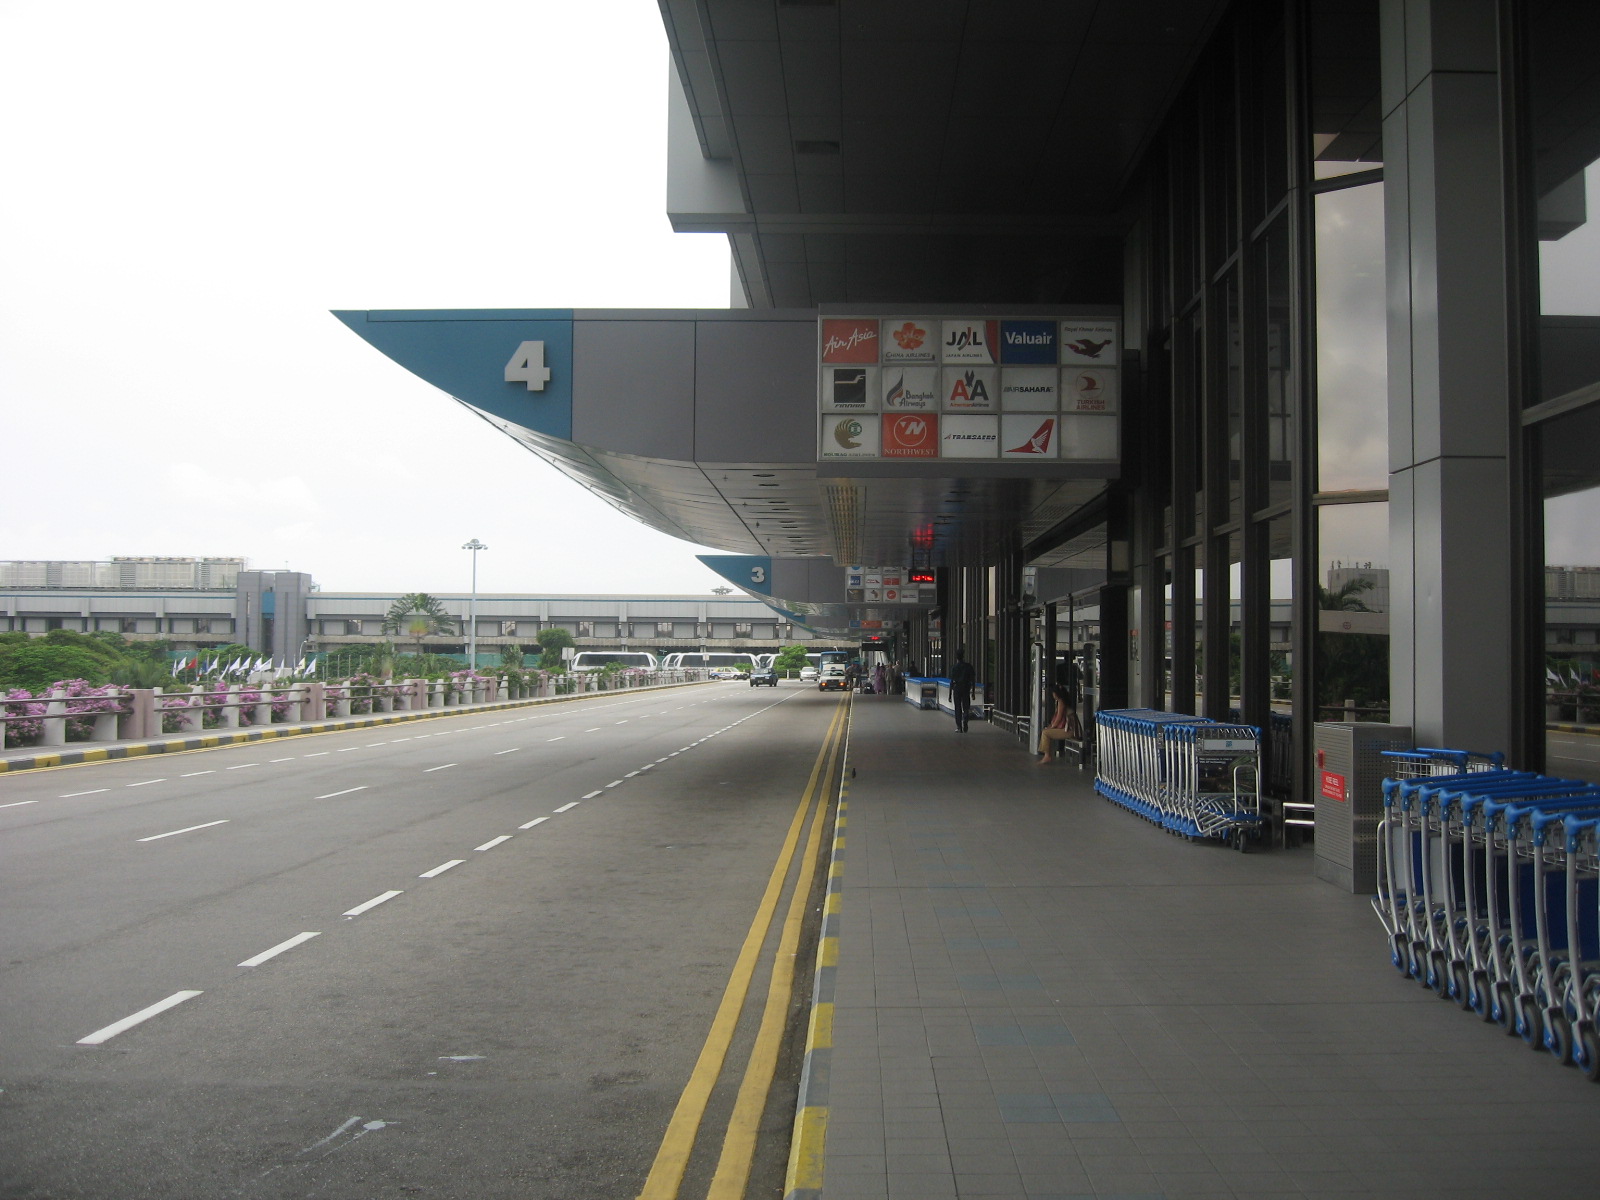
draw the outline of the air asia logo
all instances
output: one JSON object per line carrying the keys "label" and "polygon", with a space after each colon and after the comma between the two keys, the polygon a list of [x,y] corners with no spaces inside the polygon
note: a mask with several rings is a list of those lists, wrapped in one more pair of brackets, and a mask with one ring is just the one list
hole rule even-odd
{"label": "air asia logo", "polygon": [[1064,343],[1065,348],[1082,357],[1098,359],[1103,351],[1111,344],[1112,339],[1106,339],[1097,341],[1085,338],[1081,338],[1073,342]]}
{"label": "air asia logo", "polygon": [[830,363],[876,363],[878,359],[878,329],[876,320],[830,319],[822,321],[822,361]]}
{"label": "air asia logo", "polygon": [[883,435],[882,456],[886,458],[937,458],[938,434],[937,417],[907,414],[883,417]]}
{"label": "air asia logo", "polygon": [[947,397],[947,403],[950,408],[973,409],[988,409],[993,406],[984,380],[977,372],[969,370],[962,373],[954,380]]}
{"label": "air asia logo", "polygon": [[833,437],[836,443],[843,449],[856,449],[860,447],[861,443],[859,439],[864,431],[861,422],[853,419],[846,419],[838,422],[833,429]]}
{"label": "air asia logo", "polygon": [[1056,424],[1055,418],[1047,418],[1023,444],[1006,450],[1005,454],[1020,454],[1047,455]]}
{"label": "air asia logo", "polygon": [[892,336],[901,350],[913,351],[922,347],[927,335],[927,330],[918,326],[911,321],[907,321],[901,328],[893,331]]}

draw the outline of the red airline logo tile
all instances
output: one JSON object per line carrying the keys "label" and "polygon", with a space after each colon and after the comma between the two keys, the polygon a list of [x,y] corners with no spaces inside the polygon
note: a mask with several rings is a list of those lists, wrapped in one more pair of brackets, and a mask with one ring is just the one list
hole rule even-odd
{"label": "red airline logo tile", "polygon": [[887,414],[883,416],[883,424],[881,454],[885,458],[934,458],[938,457],[939,433],[938,416],[931,414],[909,413],[897,415]]}
{"label": "red airline logo tile", "polygon": [[879,360],[878,324],[877,320],[853,319],[823,319],[822,324],[822,362],[827,363],[847,363],[876,364]]}

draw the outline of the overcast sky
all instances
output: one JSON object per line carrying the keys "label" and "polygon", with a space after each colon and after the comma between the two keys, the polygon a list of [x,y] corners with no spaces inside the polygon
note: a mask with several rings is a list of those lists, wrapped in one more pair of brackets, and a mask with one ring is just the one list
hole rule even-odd
{"label": "overcast sky", "polygon": [[464,590],[469,582],[468,539],[480,538],[479,589],[491,592],[704,592],[717,583],[689,546],[624,517],[347,332],[329,309],[496,307],[725,307],[729,298],[726,238],[672,233],[664,213],[667,48],[655,0],[416,3],[411,0],[289,0],[273,4],[0,0],[0,163],[0,400],[7,492],[0,558],[106,558],[116,554],[245,555],[255,567],[308,570],[326,590]]}

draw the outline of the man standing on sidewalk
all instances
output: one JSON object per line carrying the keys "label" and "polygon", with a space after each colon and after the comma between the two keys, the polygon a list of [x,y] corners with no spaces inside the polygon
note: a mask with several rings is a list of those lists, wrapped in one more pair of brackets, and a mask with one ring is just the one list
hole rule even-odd
{"label": "man standing on sidewalk", "polygon": [[975,678],[974,668],[965,660],[963,652],[957,649],[955,662],[949,674],[956,727],[958,732],[967,732],[970,705]]}

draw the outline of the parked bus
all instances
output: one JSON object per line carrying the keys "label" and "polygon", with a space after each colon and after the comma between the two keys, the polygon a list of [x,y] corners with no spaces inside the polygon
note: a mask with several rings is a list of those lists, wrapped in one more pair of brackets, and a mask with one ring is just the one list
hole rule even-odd
{"label": "parked bus", "polygon": [[572,671],[590,671],[602,669],[612,663],[618,663],[624,668],[632,668],[653,671],[658,670],[658,662],[653,654],[646,652],[598,651],[580,651],[572,658],[571,667]]}

